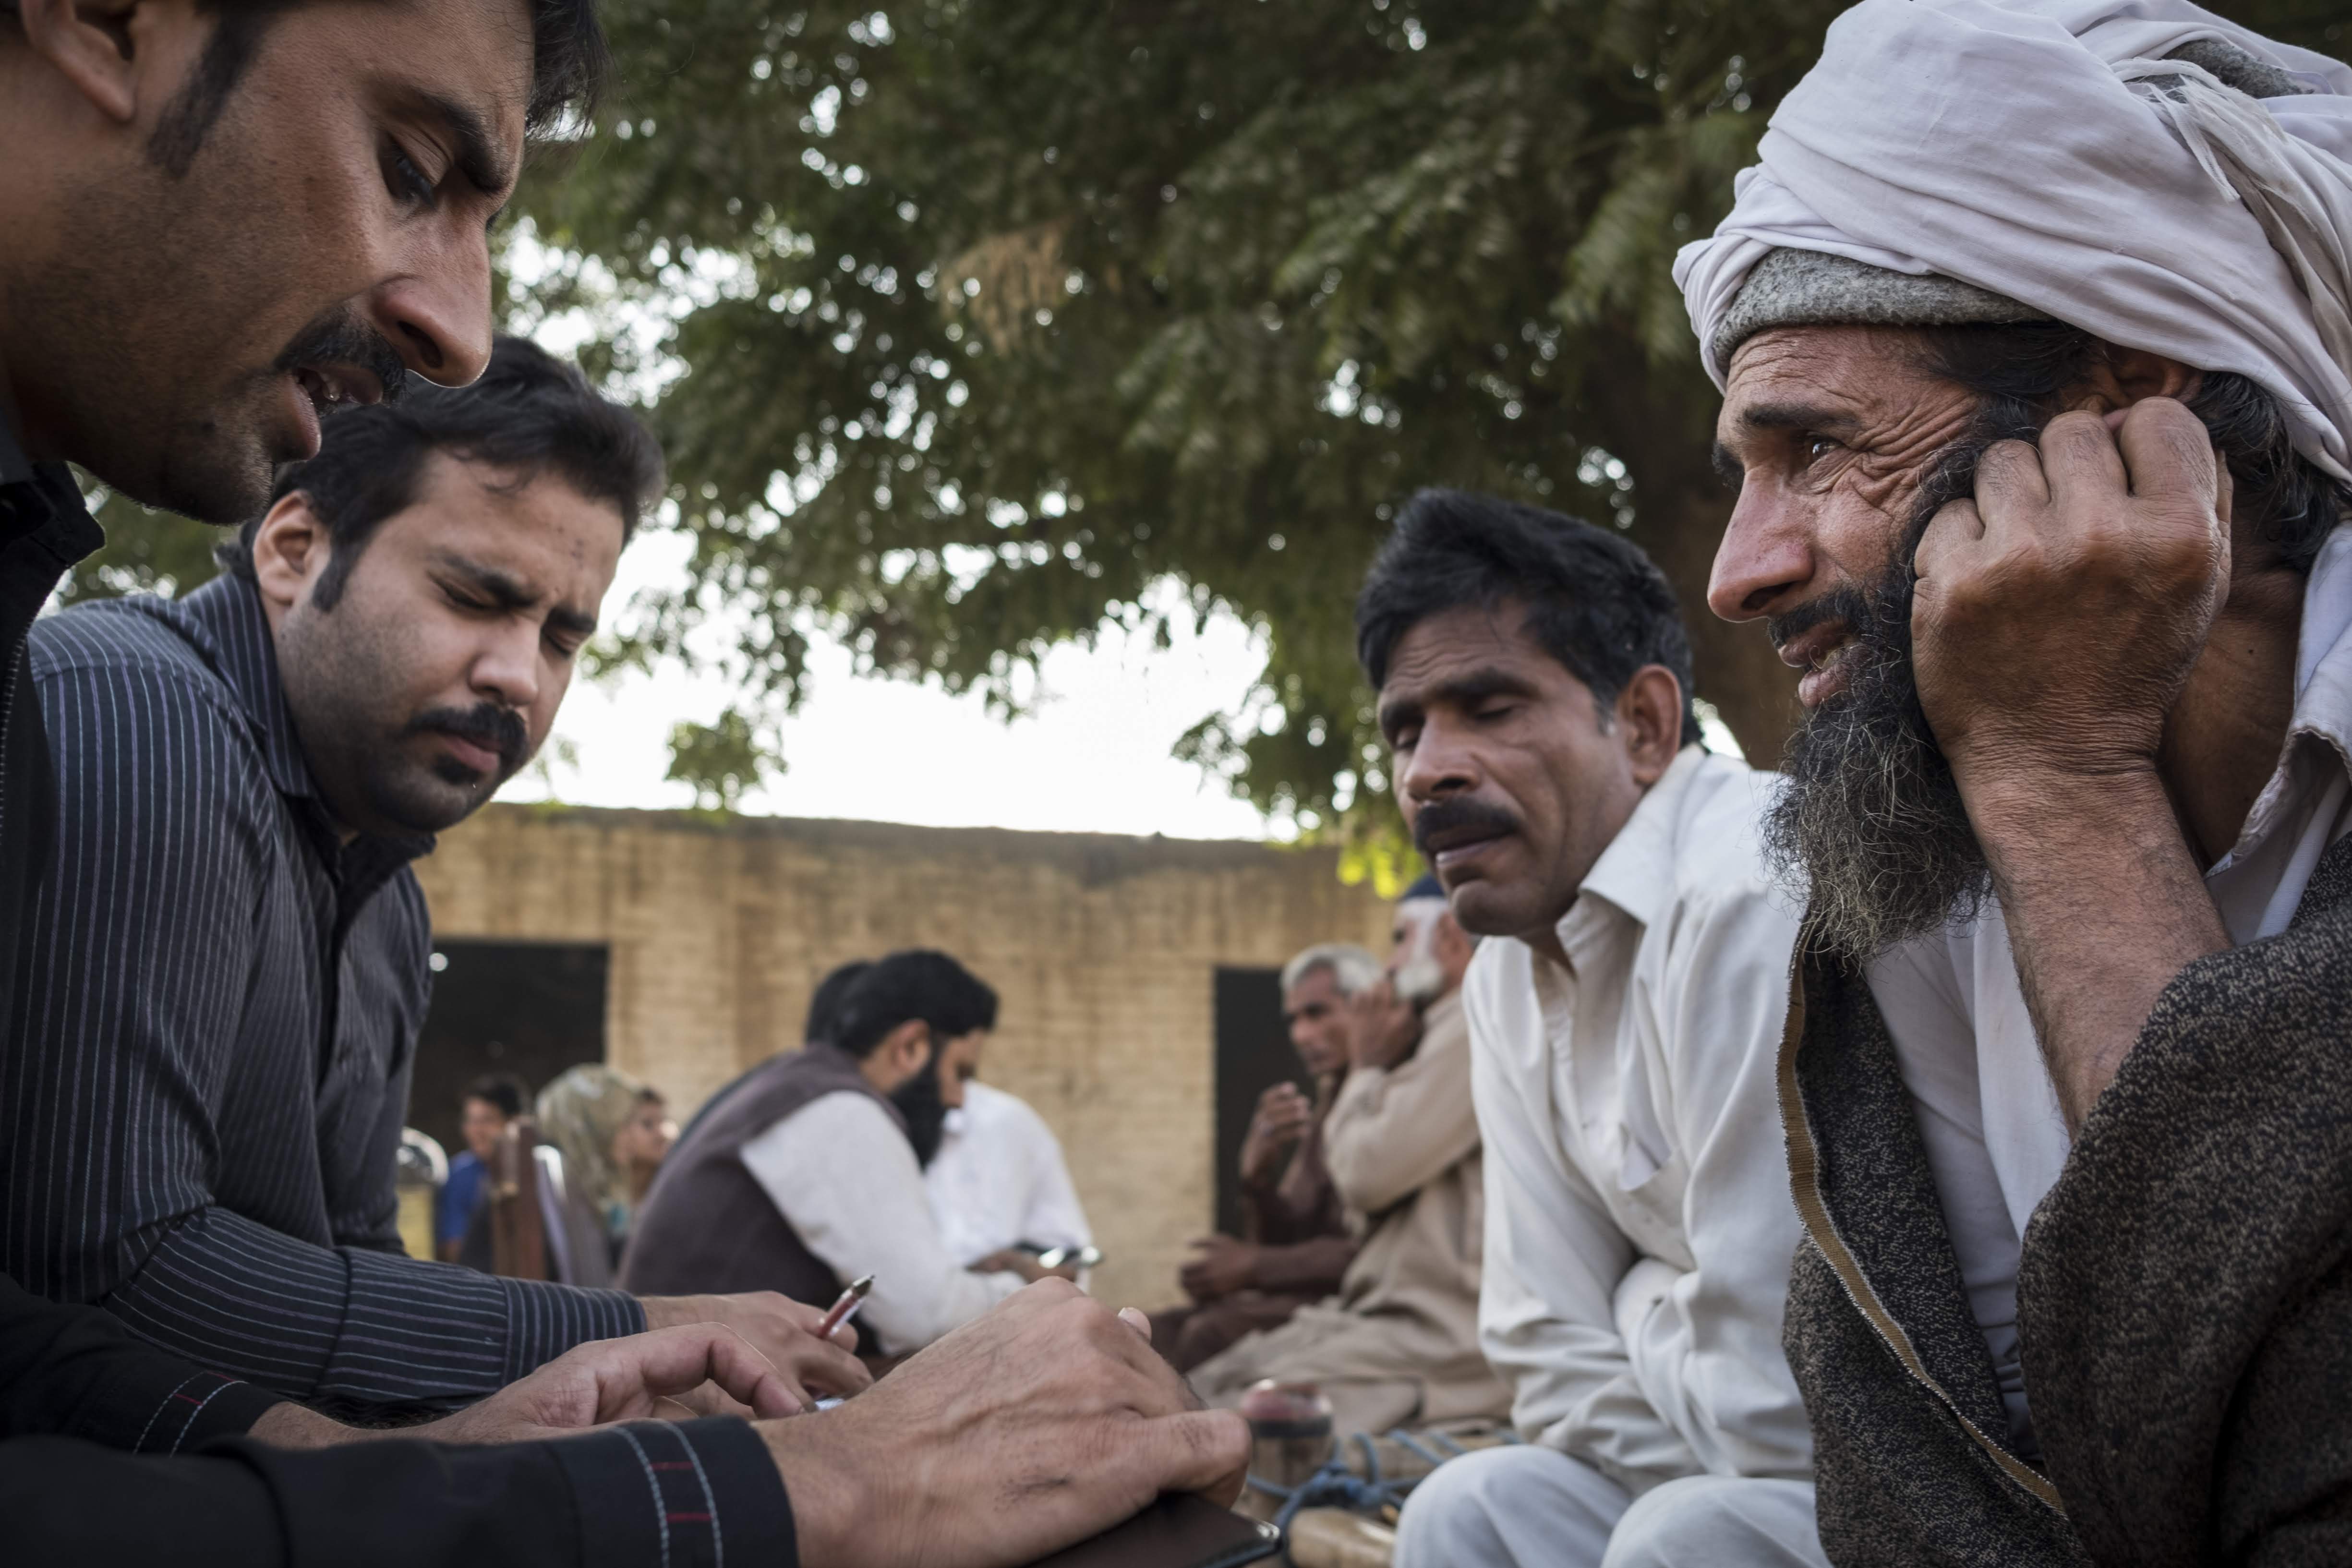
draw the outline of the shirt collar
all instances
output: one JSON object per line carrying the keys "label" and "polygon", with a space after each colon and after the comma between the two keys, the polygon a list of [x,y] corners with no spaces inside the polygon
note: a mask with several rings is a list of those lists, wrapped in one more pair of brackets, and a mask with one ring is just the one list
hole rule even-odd
{"label": "shirt collar", "polygon": [[1620,832],[1600,856],[1580,886],[1580,897],[1557,928],[1564,947],[1572,947],[1573,931],[1596,917],[1589,906],[1597,899],[1645,927],[1654,922],[1675,886],[1676,829],[1682,800],[1695,777],[1706,765],[1707,754],[1702,746],[1685,745],[1658,781],[1644,795]]}
{"label": "shirt collar", "polygon": [[252,728],[273,784],[283,795],[318,800],[324,805],[302,752],[280,679],[270,627],[256,585],[231,572],[174,602],[173,616],[205,648],[216,671],[234,691]]}
{"label": "shirt collar", "polygon": [[2291,816],[2295,798],[2294,761],[2305,736],[2315,737],[2331,747],[2330,769],[2352,768],[2352,526],[2337,526],[2324,544],[2306,583],[2299,631],[2294,696],[2288,738],[2278,764],[2249,814],[2235,847],[2214,871],[2247,858],[2282,820]]}

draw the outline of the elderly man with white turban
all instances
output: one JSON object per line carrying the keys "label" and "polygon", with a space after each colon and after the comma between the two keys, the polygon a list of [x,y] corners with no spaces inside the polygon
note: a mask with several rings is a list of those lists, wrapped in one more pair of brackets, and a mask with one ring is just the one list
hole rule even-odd
{"label": "elderly man with white turban", "polygon": [[1811,894],[1780,1072],[1795,1200],[1807,1233],[1792,1279],[1785,1340],[1813,1423],[1822,1542],[1837,1563],[2352,1563],[2352,71],[2175,0],[1865,0],[1832,26],[1822,61],[1777,112],[1727,219],[1676,263],[1709,370],[1725,388],[1717,459],[1741,487],[1709,589],[1718,615],[1765,621],[1808,707],[1769,837]]}

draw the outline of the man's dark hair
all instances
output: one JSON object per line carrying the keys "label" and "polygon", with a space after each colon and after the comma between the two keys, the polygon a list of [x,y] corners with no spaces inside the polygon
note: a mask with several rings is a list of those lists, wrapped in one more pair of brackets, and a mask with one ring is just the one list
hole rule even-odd
{"label": "man's dark hair", "polygon": [[[614,505],[622,518],[624,543],[662,489],[665,470],[659,446],[632,414],[597,394],[579,371],[523,339],[500,337],[483,376],[467,387],[449,389],[417,381],[401,399],[338,412],[326,421],[320,453],[283,471],[273,489],[272,503],[299,489],[326,523],[333,550],[312,595],[317,608],[331,609],[368,540],[383,521],[414,504],[427,458],[436,451],[501,471],[520,485],[551,471],[588,500]],[[215,550],[221,567],[250,581],[254,576],[251,551],[261,520],[257,517]]]}
{"label": "man's dark hair", "polygon": [[[200,0],[200,8],[215,14],[218,21],[184,89],[160,116],[149,147],[157,163],[175,176],[185,173],[257,53],[270,26],[302,0]],[[612,56],[593,0],[530,0],[534,57],[532,87],[526,107],[526,136],[542,136],[571,111],[583,120],[591,114],[613,71]],[[16,0],[0,0],[0,14],[15,16]]]}
{"label": "man's dark hair", "polygon": [[997,994],[948,954],[931,950],[905,950],[874,962],[851,984],[842,1000],[832,1044],[860,1060],[869,1056],[893,1030],[912,1020],[923,1021],[941,1042],[995,1026]]}
{"label": "man's dark hair", "polygon": [[[2278,550],[2281,564],[2306,576],[2330,531],[2352,510],[2352,493],[2294,448],[2290,428],[2277,398],[2244,374],[2207,371],[2185,404],[2200,418],[2231,472],[2233,518],[2254,520],[2256,538]],[[1923,368],[1985,399],[1985,425],[2002,431],[2034,432],[2062,410],[2065,395],[2085,384],[2110,350],[2096,335],[2059,322],[1920,329]]]}
{"label": "man's dark hair", "polygon": [[509,1120],[521,1116],[531,1100],[528,1088],[519,1078],[508,1073],[493,1073],[477,1079],[468,1086],[464,1097],[467,1100],[478,1100],[494,1106]]}
{"label": "man's dark hair", "polygon": [[1429,489],[1412,498],[1371,566],[1356,605],[1357,654],[1374,689],[1383,686],[1395,647],[1414,626],[1433,616],[1466,605],[1495,611],[1514,601],[1526,605],[1525,632],[1590,690],[1605,723],[1616,698],[1636,670],[1654,663],[1675,676],[1683,700],[1682,744],[1701,739],[1693,703],[1691,649],[1671,586],[1643,552],[1615,532],[1560,514],[1483,495]]}
{"label": "man's dark hair", "polygon": [[833,1043],[837,1037],[843,1004],[854,984],[873,966],[869,961],[859,960],[842,964],[827,974],[815,988],[808,1009],[803,1035],[805,1043]]}

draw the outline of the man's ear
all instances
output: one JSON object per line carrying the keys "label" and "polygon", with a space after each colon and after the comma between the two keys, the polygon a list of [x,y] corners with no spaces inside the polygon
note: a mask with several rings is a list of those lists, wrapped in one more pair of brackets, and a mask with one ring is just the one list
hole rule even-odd
{"label": "man's ear", "polygon": [[886,1037],[880,1047],[892,1069],[894,1078],[910,1078],[921,1072],[931,1053],[929,1026],[922,1021],[917,1018],[898,1025]]}
{"label": "man's ear", "polygon": [[254,574],[266,607],[279,615],[309,595],[331,555],[331,538],[325,520],[317,513],[306,491],[290,491],[273,505],[257,529],[251,549]]}
{"label": "man's ear", "polygon": [[2102,414],[2120,410],[2147,398],[2162,397],[2183,401],[2194,395],[2200,386],[2202,373],[2186,363],[2149,351],[2108,346],[2073,406]]}
{"label": "man's ear", "polygon": [[1684,703],[1678,679],[1662,666],[1649,664],[1635,671],[1619,694],[1615,706],[1616,723],[1625,746],[1635,780],[1645,787],[1661,778],[1681,749]]}
{"label": "man's ear", "polygon": [[18,19],[28,46],[52,66],[103,115],[126,126],[140,120],[142,94],[158,100],[147,106],[152,119],[193,66],[207,31],[190,0],[17,0]]}

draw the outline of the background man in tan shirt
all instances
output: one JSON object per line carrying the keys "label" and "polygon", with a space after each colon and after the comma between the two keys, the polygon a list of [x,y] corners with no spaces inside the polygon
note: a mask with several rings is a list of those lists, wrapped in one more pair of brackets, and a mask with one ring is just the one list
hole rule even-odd
{"label": "background man in tan shirt", "polygon": [[1383,1431],[1394,1426],[1507,1415],[1510,1390],[1493,1375],[1478,1348],[1476,1321],[1483,1225],[1482,1168],[1459,987],[1474,950],[1433,880],[1423,879],[1398,905],[1387,978],[1353,998],[1348,1010],[1349,1069],[1324,1125],[1324,1154],[1333,1184],[1364,1227],[1363,1242],[1335,1295],[1301,1310],[1282,1328],[1251,1335],[1193,1371],[1193,1384],[1211,1404],[1235,1404],[1251,1383],[1265,1377],[1316,1383],[1332,1403],[1336,1431]]}

